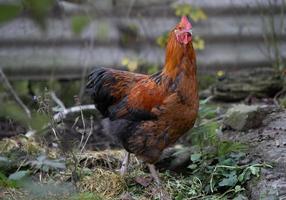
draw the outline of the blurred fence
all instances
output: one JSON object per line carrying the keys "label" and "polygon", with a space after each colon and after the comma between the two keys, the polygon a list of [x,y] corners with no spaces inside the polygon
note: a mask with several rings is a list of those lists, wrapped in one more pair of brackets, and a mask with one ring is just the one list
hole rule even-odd
{"label": "blurred fence", "polygon": [[[0,54],[1,66],[11,79],[46,79],[52,76],[58,78],[79,78],[84,68],[95,66],[118,67],[124,58],[138,59],[150,64],[163,65],[164,57],[164,49],[156,45],[156,38],[171,28],[178,22],[179,18],[175,16],[172,5],[175,1],[168,1],[148,0],[144,1],[126,0],[95,0],[80,4],[74,4],[77,0],[60,1],[53,14],[49,16],[47,30],[43,31],[31,20],[23,15],[12,21],[0,26]],[[282,0],[255,0],[251,1],[241,0],[218,0],[214,1],[200,0],[185,1],[204,10],[208,17],[206,21],[193,22],[193,33],[200,36],[205,42],[205,49],[197,52],[198,68],[200,73],[211,73],[218,70],[233,71],[249,70],[258,67],[269,67],[274,59],[272,43],[267,39],[272,34],[278,42],[278,47],[283,60],[286,56],[286,30],[283,24],[285,16],[281,7],[285,5]],[[91,21],[78,37],[71,29],[71,22],[75,16],[86,15]],[[130,36],[127,43],[123,43],[126,27],[136,27],[137,32]]]}

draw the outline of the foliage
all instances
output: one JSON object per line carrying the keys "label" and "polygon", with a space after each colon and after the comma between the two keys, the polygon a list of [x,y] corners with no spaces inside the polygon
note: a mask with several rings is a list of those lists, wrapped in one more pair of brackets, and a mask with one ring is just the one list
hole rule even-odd
{"label": "foliage", "polygon": [[45,172],[49,172],[51,170],[62,170],[66,169],[65,161],[63,160],[58,159],[54,160],[48,158],[44,155],[40,155],[34,160],[28,162],[28,164],[32,166],[35,170],[39,170]]}
{"label": "foliage", "polygon": [[0,187],[4,187],[7,188],[5,187],[12,188],[10,187],[15,188],[19,187],[18,186],[17,181],[13,180],[10,179],[5,176],[5,174],[3,174],[0,170]]}
{"label": "foliage", "polygon": [[[185,3],[181,4],[175,4],[173,7],[177,16],[187,16],[193,20],[195,22],[208,19],[207,18],[207,16],[202,9],[193,7],[189,4]],[[205,42],[200,36],[196,35],[194,35],[192,43],[193,43],[193,47],[197,50],[204,50],[205,48]],[[166,46],[168,37],[168,32],[163,33],[163,34],[156,38],[156,44],[163,48]]]}
{"label": "foliage", "polygon": [[24,0],[22,1],[23,3],[24,9],[28,11],[29,15],[33,21],[37,24],[43,29],[47,28],[46,27],[46,18],[49,13],[55,4],[55,0],[40,0],[42,1],[36,0]]}
{"label": "foliage", "polygon": [[57,1],[53,0],[23,0],[21,1],[16,1],[15,3],[7,4],[1,4],[0,7],[0,23],[8,22],[18,16],[24,11],[28,14],[28,18],[29,16],[40,28],[45,29],[46,27],[46,18],[47,16],[55,5]]}
{"label": "foliage", "polygon": [[37,112],[33,112],[31,118],[28,118],[23,110],[19,108],[20,107],[16,104],[11,102],[8,102],[4,104],[6,106],[1,106],[0,111],[0,116],[3,117],[9,118],[21,123],[28,128],[30,127],[34,129],[35,130],[39,130],[41,129],[50,121],[48,116],[42,113]]}
{"label": "foliage", "polygon": [[120,24],[119,23],[118,28],[120,35],[119,41],[120,45],[124,47],[125,46],[131,44],[132,44],[137,41],[136,40],[139,34],[139,29],[136,24]]}
{"label": "foliage", "polygon": [[11,20],[18,16],[22,11],[22,9],[21,5],[13,4],[1,4],[0,7],[0,23],[3,23]]}
{"label": "foliage", "polygon": [[198,76],[199,87],[200,91],[207,89],[213,84],[214,84],[216,80],[215,76],[211,75],[207,75],[205,74],[203,75],[198,75],[199,77]]}
{"label": "foliage", "polygon": [[194,49],[199,50],[204,50],[205,48],[205,41],[199,36],[194,36],[193,41],[193,45]]}
{"label": "foliage", "polygon": [[[220,192],[222,197],[227,196],[227,199],[236,197],[239,195],[243,195],[245,190],[245,183],[253,177],[259,177],[260,172],[261,168],[272,167],[264,163],[262,164],[257,164],[239,165],[240,161],[245,158],[245,153],[231,153],[226,156],[210,157],[209,153],[198,156],[195,154],[190,155],[193,162],[189,167],[191,172],[191,177],[195,177],[200,180],[202,186],[200,192],[204,194],[212,194]],[[195,155],[196,159],[192,159],[192,158]]]}
{"label": "foliage", "polygon": [[122,59],[121,63],[122,65],[127,67],[128,70],[134,72],[136,69],[137,71],[137,69],[139,65],[139,60],[135,58],[131,59],[133,58],[128,58],[126,57]]}
{"label": "foliage", "polygon": [[[184,189],[192,193],[185,192],[181,193],[179,199],[184,199],[199,196],[199,197],[211,195],[209,199],[230,199],[242,197],[244,196],[245,187],[245,183],[253,177],[259,177],[260,170],[264,167],[271,167],[270,165],[264,164],[256,164],[240,165],[241,160],[245,159],[245,154],[246,146],[241,143],[221,140],[219,137],[220,130],[216,111],[216,106],[208,105],[207,103],[208,99],[200,102],[199,116],[195,128],[192,129],[188,136],[188,138],[192,144],[192,153],[190,156],[191,164],[188,166],[190,175],[185,177],[178,183]],[[176,153],[179,154],[186,150],[184,148]],[[219,196],[215,194],[220,193]]]}
{"label": "foliage", "polygon": [[195,126],[188,135],[188,139],[192,144],[195,148],[199,149],[201,154],[207,147],[212,150],[207,153],[211,153],[215,156],[224,156],[232,152],[237,152],[245,150],[246,146],[242,144],[236,142],[226,141],[221,141],[218,135],[220,132],[218,120],[216,112],[217,107],[212,105],[207,105],[207,99],[200,102],[199,115]]}
{"label": "foliage", "polygon": [[156,38],[156,41],[157,45],[158,45],[162,48],[166,47],[167,42],[168,38],[168,32],[164,32],[163,34]]}
{"label": "foliage", "polygon": [[207,19],[207,15],[205,13],[201,8],[195,7],[187,3],[184,3],[180,4],[175,4],[173,7],[177,16],[186,16],[190,17],[193,21],[197,22],[201,20],[205,20]]}
{"label": "foliage", "polygon": [[109,28],[106,22],[102,21],[100,21],[97,27],[96,35],[98,40],[101,41],[107,41],[108,39]]}
{"label": "foliage", "polygon": [[79,15],[77,16],[73,16],[71,20],[71,25],[73,33],[78,36],[79,35],[81,34],[83,30],[87,27],[90,22],[90,20],[88,16],[84,15]]}

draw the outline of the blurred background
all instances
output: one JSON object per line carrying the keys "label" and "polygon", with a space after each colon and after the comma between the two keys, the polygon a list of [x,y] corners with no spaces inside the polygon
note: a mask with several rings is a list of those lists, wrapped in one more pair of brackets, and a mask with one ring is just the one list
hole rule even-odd
{"label": "blurred background", "polygon": [[[103,150],[118,149],[118,145],[104,133],[100,115],[91,104],[90,99],[83,94],[87,73],[94,67],[108,67],[149,74],[159,71],[164,65],[165,48],[168,33],[179,21],[182,15],[187,16],[193,25],[193,44],[196,50],[201,103],[199,116],[195,128],[187,133],[179,143],[183,148],[172,150],[163,161],[161,168],[183,169],[188,173],[199,177],[202,183],[188,177],[180,177],[179,183],[186,188],[181,198],[178,193],[178,180],[166,172],[165,176],[171,179],[170,186],[172,195],[181,199],[213,194],[217,196],[224,196],[228,199],[233,199],[244,192],[246,183],[252,176],[259,176],[260,168],[267,165],[255,165],[262,160],[272,161],[276,159],[282,170],[285,177],[285,159],[286,137],[281,144],[269,138],[279,138],[278,130],[286,132],[286,112],[280,115],[278,111],[277,124],[271,124],[265,132],[261,131],[239,137],[238,132],[259,127],[267,113],[274,112],[272,107],[286,108],[286,0],[146,0],[142,1],[136,0],[0,0],[0,186],[9,183],[11,173],[21,169],[42,180],[58,179],[58,170],[65,170],[69,175],[60,177],[68,183],[78,183],[76,175],[79,170],[95,170],[99,165],[112,168],[120,166],[122,153],[110,151],[106,154],[87,154],[84,150]],[[259,159],[256,153],[247,161],[239,142],[251,142],[257,137],[255,149],[250,152],[262,152]],[[236,111],[246,109],[245,113],[230,120],[224,120],[231,103],[243,103],[246,107],[237,107]],[[225,163],[232,165],[232,171],[222,170],[214,178],[214,191],[211,191],[210,173],[215,173],[218,164],[225,165]],[[249,194],[259,196],[260,189],[250,186]],[[126,186],[122,184],[119,192],[116,187],[111,189],[118,196]],[[94,184],[87,181],[82,191],[91,191],[86,186]],[[261,112],[260,107],[253,108],[252,105],[269,106]],[[136,193],[138,188],[130,187],[128,191]],[[255,110],[255,114],[250,114],[254,119],[244,118]],[[230,127],[233,132],[221,134]],[[281,176],[282,183],[286,186],[286,178]],[[173,159],[176,166],[168,167]],[[278,150],[272,147],[279,146],[285,148]],[[271,182],[274,189],[278,182]],[[244,161],[243,167],[235,168]],[[237,179],[240,174],[248,176]],[[268,143],[263,143],[264,138],[268,138]],[[101,180],[105,173],[98,178],[93,180]],[[233,157],[233,151],[240,154]],[[52,192],[56,190],[58,186],[53,186]],[[3,193],[0,187],[0,200]],[[25,133],[25,137],[18,136]],[[2,161],[7,163],[1,166]]]}
{"label": "blurred background", "polygon": [[14,0],[1,0],[0,4],[9,4],[0,6],[0,18],[1,22],[0,33],[0,51],[1,67],[10,79],[46,80],[52,78],[61,79],[65,78],[69,79],[73,78],[78,79],[86,68],[95,66],[116,67],[126,67],[130,70],[136,70],[141,69],[147,72],[152,73],[163,66],[164,56],[164,46],[168,31],[177,23],[182,15],[187,15],[193,24],[194,38],[194,44],[197,50],[198,69],[200,74],[212,75],[221,70],[225,72],[240,72],[265,67],[281,67],[286,54],[286,45],[284,5],[285,0],[227,0],[207,1],[203,0],[171,1],[145,0],[147,1],[125,0],[118,1],[114,0],[43,0],[39,1],[33,0],[18,1]]}

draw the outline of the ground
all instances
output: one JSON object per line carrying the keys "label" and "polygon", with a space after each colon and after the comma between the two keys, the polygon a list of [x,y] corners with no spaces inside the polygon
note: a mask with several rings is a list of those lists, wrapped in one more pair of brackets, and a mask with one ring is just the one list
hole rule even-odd
{"label": "ground", "polygon": [[248,188],[249,190],[250,199],[263,199],[267,200],[274,199],[282,199],[286,198],[286,130],[286,111],[280,110],[282,111],[276,111],[268,115],[263,122],[263,125],[257,129],[253,130],[249,130],[244,132],[230,131],[225,132],[225,137],[232,140],[243,142],[249,144],[249,159],[254,160],[270,163],[273,167],[273,169],[263,169],[260,180],[257,180],[250,183]]}
{"label": "ground", "polygon": [[[97,132],[87,147],[97,146],[97,151],[77,151],[66,147],[63,151],[55,145],[55,140],[51,140],[51,136],[45,137],[47,141],[41,144],[39,139],[35,139],[19,136],[1,140],[0,157],[0,168],[7,164],[5,174],[11,174],[9,179],[0,177],[1,185],[6,187],[0,190],[0,197],[4,199],[96,199],[123,199],[127,200],[136,199],[158,199],[160,193],[165,194],[165,199],[207,199],[211,200],[228,199],[230,194],[237,199],[263,200],[285,198],[286,182],[286,111],[276,107],[270,106],[261,125],[257,128],[241,131],[225,128],[220,136],[222,140],[234,141],[246,144],[247,148],[246,153],[235,165],[229,166],[234,169],[219,170],[218,166],[228,167],[225,163],[234,157],[225,157],[221,162],[219,157],[206,158],[194,152],[194,148],[184,147],[187,143],[182,142],[174,147],[168,149],[157,166],[159,170],[163,185],[163,190],[158,189],[150,177],[145,165],[133,156],[129,176],[121,177],[118,172],[124,152],[111,142],[103,142],[109,139],[100,131],[100,124],[94,124]],[[74,142],[78,145],[79,137],[75,140],[68,141],[68,136],[73,138],[79,133],[74,132],[82,127],[81,123],[73,130],[67,131],[63,129],[64,146],[68,146]],[[233,173],[240,175],[249,169],[254,171],[252,181],[244,180],[240,183],[233,183]],[[27,131],[17,123],[7,120],[1,120],[1,127],[7,127],[14,124],[4,132],[18,133],[18,130]],[[10,181],[11,175],[16,169],[28,178],[18,186],[19,172],[11,176],[16,178],[16,183]],[[208,193],[205,186],[209,185],[209,175],[214,176],[214,193]],[[65,124],[69,126],[68,119]],[[208,182],[203,182],[205,177]],[[210,174],[207,167],[211,170]],[[245,186],[247,190],[243,191]],[[218,185],[226,185],[221,187]]]}

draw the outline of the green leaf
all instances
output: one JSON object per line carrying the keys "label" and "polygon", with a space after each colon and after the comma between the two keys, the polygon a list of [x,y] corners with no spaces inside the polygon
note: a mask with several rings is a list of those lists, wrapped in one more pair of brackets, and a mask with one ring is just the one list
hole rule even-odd
{"label": "green leaf", "polygon": [[27,170],[22,170],[18,171],[9,175],[9,179],[12,180],[20,180],[27,176],[29,173],[29,171]]}
{"label": "green leaf", "polygon": [[49,159],[44,155],[40,155],[36,160],[28,162],[33,166],[33,167],[37,169],[41,169],[42,171],[47,172],[50,170],[61,170],[66,169],[66,166],[63,160],[53,160]]}
{"label": "green leaf", "polygon": [[3,4],[1,4],[0,7],[0,23],[8,22],[9,21],[13,19],[19,15],[22,11],[22,9],[21,5]]}
{"label": "green leaf", "polygon": [[188,166],[188,168],[193,170],[197,168],[199,166],[195,164],[192,164]]}
{"label": "green leaf", "polygon": [[36,130],[40,130],[46,125],[50,122],[49,117],[46,115],[42,113],[33,113],[32,116],[32,118],[28,120],[28,123],[31,125],[32,129]]}
{"label": "green leaf", "polygon": [[57,160],[50,160],[48,159],[44,161],[44,165],[51,167],[49,168],[60,169],[66,169],[65,163],[61,162],[63,161]]}
{"label": "green leaf", "polygon": [[256,176],[259,176],[260,168],[259,167],[251,166],[249,168],[252,174]]}
{"label": "green leaf", "polygon": [[246,190],[239,185],[236,185],[234,189],[235,189],[235,193]]}
{"label": "green leaf", "polygon": [[219,182],[219,186],[233,186],[237,183],[238,179],[236,174],[233,170],[230,174],[228,174],[226,178],[225,178],[221,180],[223,181]]}
{"label": "green leaf", "polygon": [[72,29],[75,35],[80,35],[81,33],[86,27],[90,22],[90,20],[87,16],[81,15],[77,16],[73,16],[72,19],[71,23]]}
{"label": "green leaf", "polygon": [[3,117],[7,118],[11,118],[17,121],[24,122],[27,120],[27,116],[24,112],[16,103],[12,102],[7,102],[9,103],[5,103],[4,106],[0,106],[0,116]]}
{"label": "green leaf", "polygon": [[224,156],[232,152],[238,152],[245,151],[247,149],[246,145],[245,145],[241,143],[229,141],[222,141],[218,146],[218,155],[220,156]]}
{"label": "green leaf", "polygon": [[196,162],[200,161],[201,159],[202,154],[198,153],[194,154],[192,154],[191,157],[191,161]]}
{"label": "green leaf", "polygon": [[249,180],[251,176],[251,172],[250,172],[249,168],[245,168],[243,171],[238,177],[239,182],[243,183],[248,180]]}

